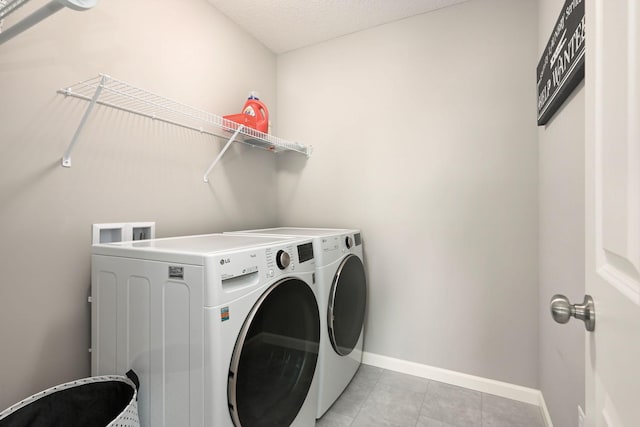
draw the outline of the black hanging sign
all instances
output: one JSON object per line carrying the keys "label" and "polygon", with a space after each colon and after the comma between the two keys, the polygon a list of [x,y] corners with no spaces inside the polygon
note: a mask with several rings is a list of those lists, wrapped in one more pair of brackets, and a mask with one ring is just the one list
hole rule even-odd
{"label": "black hanging sign", "polygon": [[584,0],[566,0],[555,26],[537,67],[537,89],[538,93],[537,112],[537,125],[545,125],[584,77],[585,33],[585,13]]}

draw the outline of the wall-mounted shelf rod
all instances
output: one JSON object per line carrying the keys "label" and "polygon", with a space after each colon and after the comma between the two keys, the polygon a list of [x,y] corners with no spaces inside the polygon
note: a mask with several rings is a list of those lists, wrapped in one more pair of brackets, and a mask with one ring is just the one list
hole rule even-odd
{"label": "wall-mounted shelf rod", "polygon": [[[0,44],[2,44],[65,7],[79,11],[83,11],[92,8],[97,4],[97,0],[52,0],[26,17],[0,33]],[[31,0],[7,0],[4,5],[0,4],[0,21]]]}

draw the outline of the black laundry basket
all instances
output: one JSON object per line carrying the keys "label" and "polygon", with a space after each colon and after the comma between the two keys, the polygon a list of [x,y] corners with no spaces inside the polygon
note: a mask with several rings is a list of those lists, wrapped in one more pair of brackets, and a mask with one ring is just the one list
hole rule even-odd
{"label": "black laundry basket", "polygon": [[33,395],[10,407],[0,413],[0,427],[140,427],[137,408],[137,395],[139,384],[138,378],[133,371],[128,371],[126,376],[101,376],[91,377],[59,385]]}

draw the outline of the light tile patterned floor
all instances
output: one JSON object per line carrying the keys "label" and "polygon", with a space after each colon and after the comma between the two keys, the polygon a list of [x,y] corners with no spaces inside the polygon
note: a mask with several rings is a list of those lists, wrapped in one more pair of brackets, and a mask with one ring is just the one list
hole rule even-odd
{"label": "light tile patterned floor", "polygon": [[316,427],[507,427],[545,427],[540,409],[536,406],[442,383],[378,368],[367,365],[362,365],[355,377],[342,395],[322,418],[316,422]]}

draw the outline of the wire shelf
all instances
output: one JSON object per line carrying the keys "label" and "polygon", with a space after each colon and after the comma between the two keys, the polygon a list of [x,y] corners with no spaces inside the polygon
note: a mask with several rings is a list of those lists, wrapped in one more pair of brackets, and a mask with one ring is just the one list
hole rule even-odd
{"label": "wire shelf", "polygon": [[31,0],[2,0],[0,3],[0,20],[3,19],[10,14],[18,9],[25,4]]}
{"label": "wire shelf", "polygon": [[100,75],[59,90],[58,93],[85,100],[90,101],[89,106],[63,160],[63,166],[70,166],[70,153],[81,129],[94,104],[98,104],[121,110],[204,133],[227,138],[231,138],[225,147],[233,140],[274,152],[293,151],[304,154],[309,157],[312,151],[311,147],[276,137],[236,123],[219,116],[161,96],[112,77],[105,74]]}
{"label": "wire shelf", "polygon": [[66,7],[78,11],[88,10],[96,5],[97,0],[51,0],[47,3],[23,18],[13,25],[7,28],[3,28],[4,19],[31,0],[0,0],[0,44],[4,43],[62,9]]}

